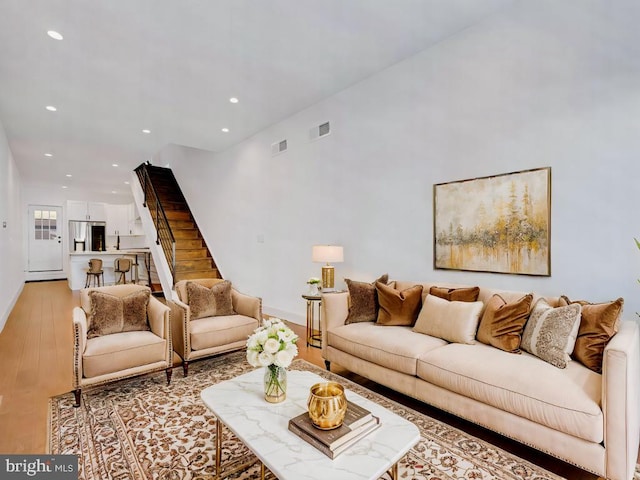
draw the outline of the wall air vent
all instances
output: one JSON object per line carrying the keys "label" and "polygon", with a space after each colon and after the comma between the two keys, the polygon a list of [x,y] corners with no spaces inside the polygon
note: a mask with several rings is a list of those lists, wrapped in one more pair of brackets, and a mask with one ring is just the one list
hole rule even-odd
{"label": "wall air vent", "polygon": [[288,147],[286,138],[284,140],[277,142],[273,143],[271,146],[271,152],[272,156],[278,155],[279,154],[287,150]]}
{"label": "wall air vent", "polygon": [[326,136],[330,135],[331,129],[330,122],[327,121],[321,124],[310,129],[309,134],[310,142]]}

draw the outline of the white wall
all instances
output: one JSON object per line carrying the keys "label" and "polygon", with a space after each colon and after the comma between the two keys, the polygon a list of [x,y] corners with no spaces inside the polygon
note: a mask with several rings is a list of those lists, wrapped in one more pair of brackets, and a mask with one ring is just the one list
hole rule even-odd
{"label": "white wall", "polygon": [[[173,146],[161,155],[163,163],[170,162],[225,278],[231,279],[241,291],[263,296],[265,308],[301,322],[306,308],[301,298],[307,277],[320,275],[320,265],[311,263],[311,245],[330,242],[344,246],[345,262],[336,266],[336,276],[370,281],[386,271],[393,278],[421,281],[441,280],[603,301],[624,296],[626,319],[640,311],[640,254],[632,239],[640,236],[637,208],[640,173],[640,58],[637,53],[640,37],[631,19],[634,3],[581,0],[563,1],[517,2],[514,7],[265,130],[228,151],[217,155]],[[551,278],[433,270],[432,184],[547,166],[552,166],[552,201]],[[308,128],[328,120],[332,123],[333,134],[316,142],[308,142]],[[290,150],[274,158],[270,154],[270,144],[287,138]]]}
{"label": "white wall", "polygon": [[2,257],[0,269],[0,330],[1,332],[11,311],[22,289],[24,282],[22,247],[22,217],[19,206],[20,200],[20,176],[9,147],[4,128],[0,121],[0,250]]}

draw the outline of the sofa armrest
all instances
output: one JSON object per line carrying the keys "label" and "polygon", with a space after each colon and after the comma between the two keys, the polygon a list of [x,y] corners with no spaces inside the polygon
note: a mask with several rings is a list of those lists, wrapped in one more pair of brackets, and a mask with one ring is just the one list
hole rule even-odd
{"label": "sofa armrest", "polygon": [[158,336],[164,339],[170,338],[170,326],[169,322],[170,314],[170,308],[151,295],[147,309],[148,320],[151,331]]}
{"label": "sofa armrest", "polygon": [[327,344],[327,332],[332,328],[338,326],[343,325],[348,315],[349,307],[349,296],[348,292],[341,292],[339,293],[330,293],[321,295],[321,322],[322,344],[323,354]]}
{"label": "sofa armrest", "polygon": [[243,294],[234,289],[231,290],[232,296],[232,303],[234,311],[240,314],[257,319],[260,324],[262,321],[262,299],[259,297],[255,297]]}
{"label": "sofa armrest", "polygon": [[168,304],[171,309],[171,316],[172,320],[171,324],[173,347],[180,357],[185,361],[189,361],[189,355],[191,350],[190,343],[190,331],[189,327],[190,317],[190,309],[188,305],[182,302],[175,295],[173,299],[168,301]]}
{"label": "sofa armrest", "polygon": [[73,329],[74,341],[73,352],[74,356],[73,361],[74,362],[73,366],[74,370],[73,375],[73,385],[74,389],[80,388],[83,371],[82,359],[86,346],[87,334],[88,326],[85,311],[79,307],[74,307],[72,314],[73,314]]}
{"label": "sofa armrest", "polygon": [[171,329],[171,311],[169,307],[151,295],[147,309],[148,317],[150,328],[153,333],[167,341],[166,356],[167,365],[172,365],[173,357],[173,351]]}
{"label": "sofa armrest", "polygon": [[610,340],[604,352],[602,382],[602,397],[605,426],[606,478],[625,480],[632,478],[636,463],[640,438],[640,416],[639,412],[640,392],[640,337],[638,324],[633,321],[622,321],[618,333]]}

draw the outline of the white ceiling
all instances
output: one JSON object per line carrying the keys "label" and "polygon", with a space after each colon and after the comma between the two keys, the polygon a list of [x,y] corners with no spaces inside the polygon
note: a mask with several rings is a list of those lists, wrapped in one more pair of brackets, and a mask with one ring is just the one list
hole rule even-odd
{"label": "white ceiling", "polygon": [[[0,117],[24,182],[88,187],[97,192],[126,191],[131,170],[170,143],[221,152],[266,127],[301,110],[480,21],[509,4],[512,0],[65,0],[0,0]],[[59,42],[45,35],[48,30],[59,31],[65,38]],[[47,105],[57,106],[57,113],[44,110]],[[234,95],[241,101],[234,105],[228,99]]]}

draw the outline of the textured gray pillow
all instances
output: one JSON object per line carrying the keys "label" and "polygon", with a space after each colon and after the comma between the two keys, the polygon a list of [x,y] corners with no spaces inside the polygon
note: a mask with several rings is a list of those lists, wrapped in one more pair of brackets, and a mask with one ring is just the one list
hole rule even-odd
{"label": "textured gray pillow", "polygon": [[388,281],[388,274],[384,274],[371,283],[354,281],[349,279],[345,279],[349,293],[350,304],[349,308],[349,312],[345,323],[374,322],[377,320],[379,306],[377,293],[375,285],[377,281],[386,284]]}
{"label": "textured gray pillow", "polygon": [[532,310],[524,330],[521,345],[521,349],[530,353],[559,368],[566,368],[575,344],[581,317],[581,306],[576,304],[555,308],[551,307],[545,299],[541,298],[537,301]]}

